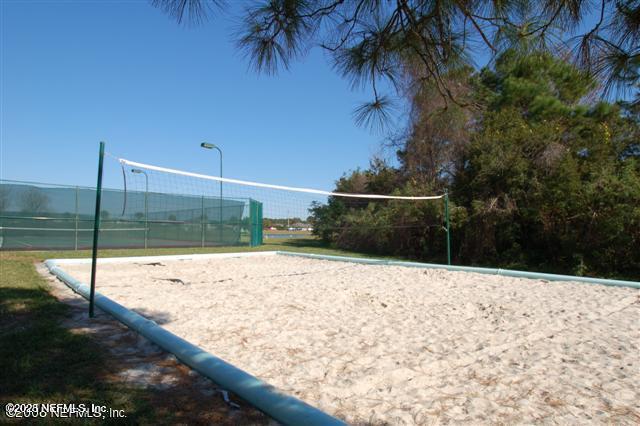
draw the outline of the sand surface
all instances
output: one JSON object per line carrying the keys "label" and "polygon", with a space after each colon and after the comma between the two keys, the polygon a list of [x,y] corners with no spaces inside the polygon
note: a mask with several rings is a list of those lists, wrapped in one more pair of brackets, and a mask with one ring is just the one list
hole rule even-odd
{"label": "sand surface", "polygon": [[[377,266],[282,256],[172,261],[155,264],[136,263],[99,265],[97,291],[159,323],[165,328],[275,386],[353,424],[529,424],[640,423],[640,290],[565,282],[550,282],[469,273],[390,266]],[[90,265],[64,265],[64,269],[84,282],[89,282]]]}

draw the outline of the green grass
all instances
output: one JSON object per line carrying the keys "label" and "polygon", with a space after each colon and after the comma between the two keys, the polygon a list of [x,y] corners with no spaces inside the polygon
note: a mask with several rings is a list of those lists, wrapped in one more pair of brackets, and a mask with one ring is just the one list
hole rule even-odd
{"label": "green grass", "polygon": [[[50,294],[47,282],[36,272],[35,264],[51,258],[90,258],[91,252],[85,251],[27,251],[0,252],[0,405],[10,402],[94,403],[125,410],[129,421],[133,423],[147,423],[162,424],[171,423],[172,413],[168,410],[158,409],[158,405],[148,393],[140,389],[118,385],[101,378],[108,369],[108,362],[98,345],[90,336],[71,332],[60,324],[69,314],[69,309]],[[100,257],[209,253],[281,250],[336,255],[362,256],[361,254],[326,248],[317,239],[292,239],[277,241],[256,248],[244,247],[157,249],[101,250]]]}
{"label": "green grass", "polygon": [[310,237],[312,237],[313,234],[309,231],[295,230],[268,230],[266,229],[262,232],[265,234],[287,234],[306,235]]}
{"label": "green grass", "polygon": [[113,385],[99,379],[100,372],[104,371],[105,360],[96,342],[85,335],[74,334],[59,324],[67,314],[68,308],[49,294],[46,282],[35,270],[33,263],[49,256],[44,253],[0,253],[0,366],[0,381],[1,385],[0,404],[4,408],[6,402],[98,403],[121,408],[131,414],[130,420],[143,422],[154,420],[154,409],[141,390]]}

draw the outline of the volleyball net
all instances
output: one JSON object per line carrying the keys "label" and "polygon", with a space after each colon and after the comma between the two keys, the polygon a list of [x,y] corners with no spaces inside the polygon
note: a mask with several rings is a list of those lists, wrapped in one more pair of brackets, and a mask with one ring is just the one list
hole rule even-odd
{"label": "volleyball net", "polygon": [[[98,246],[104,248],[204,247],[245,245],[256,246],[278,238],[323,238],[345,242],[351,239],[365,240],[371,236],[384,234],[397,239],[422,238],[437,241],[439,247],[443,247],[445,232],[448,241],[448,225],[445,221],[446,195],[411,196],[407,195],[337,192],[241,180],[192,172],[149,164],[122,158],[117,158],[123,176],[121,189],[102,189]],[[2,181],[0,185],[0,249],[83,249],[92,247],[95,213],[96,189]],[[388,214],[397,215],[390,221]]]}
{"label": "volleyball net", "polygon": [[[260,207],[261,215],[255,221],[256,215],[249,214],[250,229],[260,235],[254,240],[260,242],[281,237],[286,238],[320,237],[327,239],[367,238],[375,233],[385,233],[399,238],[419,234],[424,230],[435,231],[431,233],[444,241],[445,231],[448,239],[448,224],[443,221],[446,195],[412,195],[339,192],[280,185],[235,179],[192,172],[138,162],[120,158],[128,193],[137,195],[127,199],[127,212],[141,216],[155,194],[178,193],[182,195],[174,204],[166,195],[161,198],[166,204],[157,206],[163,215],[172,210],[175,218],[188,219],[203,217],[214,224],[211,232],[226,235],[236,229],[241,222],[242,200],[250,200]],[[186,196],[204,196],[202,206],[188,203]],[[389,213],[402,216],[401,220],[388,220]],[[144,216],[153,219],[155,213],[150,209]],[[440,210],[440,214],[435,214],[433,210]],[[148,194],[146,201],[142,194]],[[218,237],[221,242],[226,238]]]}

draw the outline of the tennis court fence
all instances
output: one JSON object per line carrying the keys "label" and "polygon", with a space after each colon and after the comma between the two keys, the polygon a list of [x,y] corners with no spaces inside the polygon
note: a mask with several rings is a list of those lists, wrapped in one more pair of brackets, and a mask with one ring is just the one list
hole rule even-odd
{"label": "tennis court fence", "polygon": [[[262,204],[254,199],[231,198],[108,189],[102,189],[101,216],[99,247],[104,248],[139,248],[228,246],[249,245],[254,246],[262,244]],[[92,244],[95,204],[95,188],[6,180],[0,180],[0,250],[67,249],[75,250],[91,248]]]}

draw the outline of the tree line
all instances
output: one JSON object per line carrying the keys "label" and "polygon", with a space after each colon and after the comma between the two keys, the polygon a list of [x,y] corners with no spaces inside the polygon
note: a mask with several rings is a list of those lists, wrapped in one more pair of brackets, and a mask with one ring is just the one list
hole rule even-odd
{"label": "tree line", "polygon": [[[449,82],[472,106],[450,106],[444,109],[429,85],[412,94],[413,116],[407,132],[392,140],[399,166],[393,167],[375,158],[368,169],[351,171],[337,181],[335,191],[403,195],[440,194],[447,190],[450,196],[452,251],[454,263],[495,266],[577,274],[640,277],[640,115],[637,103],[599,101],[588,98],[598,84],[592,76],[563,59],[544,52],[536,52],[526,55],[504,52],[491,67],[475,72],[468,68],[448,75]],[[446,251],[443,224],[443,204],[436,201],[407,202],[403,201],[354,203],[333,196],[326,205],[316,205],[313,210],[314,233],[327,242],[341,248],[444,262]]]}

